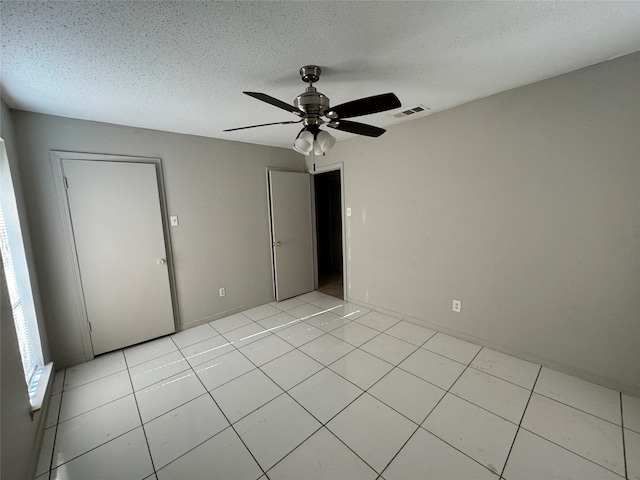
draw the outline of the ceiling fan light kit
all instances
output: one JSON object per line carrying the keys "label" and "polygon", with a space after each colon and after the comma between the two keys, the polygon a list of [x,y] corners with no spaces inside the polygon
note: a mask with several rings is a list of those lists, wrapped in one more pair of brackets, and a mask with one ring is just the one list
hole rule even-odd
{"label": "ceiling fan light kit", "polygon": [[335,137],[334,137],[324,130],[320,130],[318,126],[314,125],[303,127],[294,141],[294,150],[304,155],[308,155],[312,152],[318,156],[322,155],[332,148],[336,141]]}
{"label": "ceiling fan light kit", "polygon": [[299,132],[297,137],[294,142],[294,148],[296,151],[305,155],[309,155],[313,148],[315,139],[313,134],[308,130],[304,129]]}
{"label": "ceiling fan light kit", "polygon": [[334,129],[365,136],[377,137],[387,131],[383,128],[342,119],[378,113],[401,107],[401,101],[392,93],[383,94],[351,101],[331,108],[329,98],[317,91],[313,84],[319,80],[322,68],[314,65],[306,65],[299,70],[301,78],[308,86],[303,93],[296,97],[292,105],[265,94],[257,92],[242,92],[245,94],[299,116],[301,120],[269,123],[223,130],[226,132],[272,125],[303,123],[304,126],[294,141],[293,150],[308,156],[312,151],[316,155],[322,155],[335,145],[336,139],[320,127],[324,125]]}

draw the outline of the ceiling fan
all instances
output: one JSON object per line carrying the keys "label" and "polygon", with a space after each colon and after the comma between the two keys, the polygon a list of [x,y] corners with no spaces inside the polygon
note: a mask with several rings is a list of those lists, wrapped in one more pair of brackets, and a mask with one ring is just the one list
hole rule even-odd
{"label": "ceiling fan", "polygon": [[321,68],[314,65],[308,65],[300,68],[300,75],[303,82],[308,83],[305,92],[296,97],[292,105],[263,93],[246,91],[242,93],[297,115],[300,120],[269,123],[229,129],[223,131],[227,132],[272,125],[303,123],[304,126],[294,141],[294,150],[308,156],[312,151],[317,155],[325,154],[335,143],[335,138],[320,128],[322,125],[346,132],[372,137],[377,137],[383,134],[386,130],[382,128],[345,119],[386,111],[401,107],[401,103],[394,93],[389,93],[363,98],[345,103],[330,108],[329,99],[312,85],[320,79]]}

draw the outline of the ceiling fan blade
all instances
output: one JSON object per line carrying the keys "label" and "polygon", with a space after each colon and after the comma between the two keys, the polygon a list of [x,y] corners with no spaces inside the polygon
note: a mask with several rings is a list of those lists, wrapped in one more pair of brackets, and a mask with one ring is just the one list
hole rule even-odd
{"label": "ceiling fan blade", "polygon": [[246,129],[260,127],[265,126],[276,125],[293,124],[302,122],[302,119],[301,119],[297,121],[290,121],[278,122],[262,124],[249,126],[235,128],[223,130],[223,132],[227,132]]}
{"label": "ceiling fan blade", "polygon": [[388,93],[360,99],[341,104],[332,108],[324,113],[330,118],[348,118],[382,112],[401,107],[401,103],[394,93]]}
{"label": "ceiling fan blade", "polygon": [[357,122],[350,121],[346,120],[337,120],[326,125],[330,127],[338,130],[345,131],[351,133],[372,137],[378,137],[383,134],[386,130],[382,128]]}
{"label": "ceiling fan blade", "polygon": [[300,116],[303,113],[294,106],[263,93],[255,92],[249,92],[245,91],[243,93],[257,99],[272,105]]}

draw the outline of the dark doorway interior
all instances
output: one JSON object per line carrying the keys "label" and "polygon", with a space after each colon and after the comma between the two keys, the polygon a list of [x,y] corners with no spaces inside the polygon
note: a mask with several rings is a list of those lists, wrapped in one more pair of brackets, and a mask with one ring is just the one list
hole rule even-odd
{"label": "dark doorway interior", "polygon": [[342,299],[344,294],[343,283],[342,221],[341,182],[339,170],[314,175],[315,189],[316,221],[317,233],[318,281],[318,290],[322,292]]}

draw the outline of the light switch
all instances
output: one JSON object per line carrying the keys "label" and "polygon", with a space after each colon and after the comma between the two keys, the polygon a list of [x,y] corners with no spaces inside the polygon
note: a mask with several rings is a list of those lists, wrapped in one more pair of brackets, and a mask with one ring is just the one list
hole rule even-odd
{"label": "light switch", "polygon": [[347,217],[350,217],[352,213],[351,210],[351,208],[349,207],[346,208],[346,213]]}
{"label": "light switch", "polygon": [[170,216],[170,225],[173,226],[177,226],[179,225],[178,216]]}

